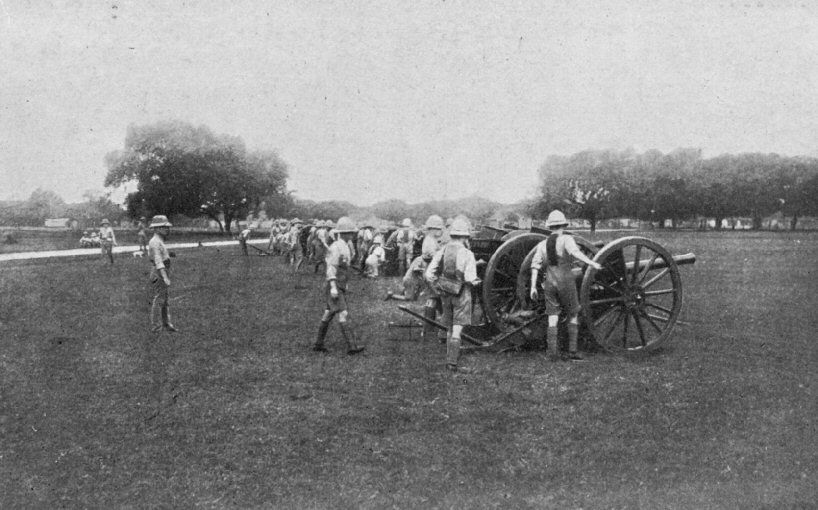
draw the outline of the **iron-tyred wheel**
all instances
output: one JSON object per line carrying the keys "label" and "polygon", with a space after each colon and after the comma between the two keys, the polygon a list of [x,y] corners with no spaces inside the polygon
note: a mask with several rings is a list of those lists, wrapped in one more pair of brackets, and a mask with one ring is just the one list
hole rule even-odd
{"label": "iron-tyred wheel", "polygon": [[525,305],[525,297],[518,296],[518,276],[523,263],[529,253],[539,242],[546,238],[544,234],[534,233],[524,233],[510,238],[497,248],[488,263],[485,272],[482,293],[486,314],[490,322],[494,324],[501,329],[505,328],[508,315],[523,309]]}
{"label": "iron-tyred wheel", "polygon": [[645,351],[657,348],[666,342],[679,316],[682,305],[682,285],[678,267],[669,252],[660,245],[646,238],[633,236],[621,238],[606,245],[595,254],[594,260],[604,267],[599,272],[590,267],[586,269],[580,290],[583,317],[589,331],[600,346],[613,351]]}

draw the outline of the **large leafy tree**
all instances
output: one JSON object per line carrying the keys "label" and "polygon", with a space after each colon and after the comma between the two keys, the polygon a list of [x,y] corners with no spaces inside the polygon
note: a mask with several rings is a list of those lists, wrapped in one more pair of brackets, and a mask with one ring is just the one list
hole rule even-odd
{"label": "large leafy tree", "polygon": [[180,121],[173,121],[144,126],[129,126],[126,136],[124,149],[106,154],[108,171],[104,185],[113,187],[135,182],[137,190],[126,197],[127,209],[132,216],[160,214],[196,216],[205,215],[217,221],[222,229],[229,232],[234,221],[245,216],[264,199],[268,203],[278,197],[285,199],[286,191],[287,167],[274,151],[247,152],[241,138],[224,135],[216,135],[206,126],[196,127]]}
{"label": "large leafy tree", "polygon": [[534,212],[539,216],[545,216],[551,209],[562,209],[570,214],[588,220],[593,233],[598,221],[616,215],[623,204],[627,203],[627,181],[624,177],[627,170],[633,166],[635,154],[631,151],[600,150],[602,151],[585,151],[569,156],[549,156],[539,170],[541,185],[542,197]]}

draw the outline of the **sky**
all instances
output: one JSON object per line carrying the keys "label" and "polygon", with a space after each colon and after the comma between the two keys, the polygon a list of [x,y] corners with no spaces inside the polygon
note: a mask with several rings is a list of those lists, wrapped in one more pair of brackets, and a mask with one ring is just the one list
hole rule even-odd
{"label": "sky", "polygon": [[699,147],[706,158],[724,153],[773,152],[785,155],[818,155],[818,4],[806,1],[502,1],[215,1],[156,1],[0,0],[0,200],[26,199],[35,188],[52,189],[69,202],[80,201],[87,190],[104,190],[105,154],[123,148],[127,127],[177,119],[244,139],[248,149],[274,149],[289,166],[288,186],[300,199],[348,201],[360,206],[394,198],[412,203],[477,195],[509,204],[538,195],[537,170],[550,154],[569,155],[586,149],[672,150],[679,147]]}

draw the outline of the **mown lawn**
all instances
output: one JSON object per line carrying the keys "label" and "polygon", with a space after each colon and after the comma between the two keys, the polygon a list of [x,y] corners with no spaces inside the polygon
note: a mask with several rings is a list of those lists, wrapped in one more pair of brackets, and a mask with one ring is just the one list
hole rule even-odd
{"label": "mown lawn", "polygon": [[668,346],[655,353],[630,357],[594,354],[586,364],[550,363],[542,353],[473,354],[462,361],[476,372],[457,376],[444,371],[444,346],[417,340],[417,330],[387,328],[388,322],[410,320],[382,297],[398,279],[354,280],[350,297],[352,314],[369,346],[363,355],[346,357],[336,325],[330,330],[328,355],[309,350],[323,306],[320,277],[309,274],[297,281],[277,257],[238,257],[238,247],[182,250],[174,260],[172,305],[179,334],[149,334],[145,291],[147,261],[121,256],[112,268],[96,258],[50,260],[0,265],[0,508],[108,508],[113,507],[226,508],[813,508],[817,497],[818,447],[816,377],[818,234],[649,233],[675,253],[695,251],[699,262],[682,269],[686,297],[682,318]]}

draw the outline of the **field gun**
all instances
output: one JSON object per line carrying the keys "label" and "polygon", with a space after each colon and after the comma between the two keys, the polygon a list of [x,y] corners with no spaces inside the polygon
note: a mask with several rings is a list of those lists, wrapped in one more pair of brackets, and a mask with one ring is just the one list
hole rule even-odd
{"label": "field gun", "polygon": [[[658,348],[668,340],[681,312],[683,295],[679,266],[694,264],[697,257],[692,253],[673,255],[655,241],[639,236],[622,237],[607,243],[591,242],[570,231],[583,252],[603,267],[598,271],[578,261],[573,268],[582,310],[580,314],[580,333],[585,342],[606,351],[619,352],[648,351]],[[545,304],[542,295],[536,303],[530,300],[530,270],[535,247],[551,233],[545,229],[517,230],[484,229],[471,242],[471,248],[478,260],[478,274],[483,280],[482,286],[474,291],[483,310],[484,324],[464,329],[474,338],[484,339],[477,349],[501,350],[535,341],[544,332]]]}

